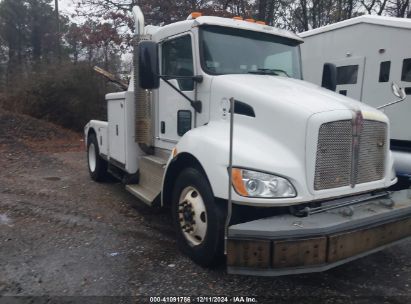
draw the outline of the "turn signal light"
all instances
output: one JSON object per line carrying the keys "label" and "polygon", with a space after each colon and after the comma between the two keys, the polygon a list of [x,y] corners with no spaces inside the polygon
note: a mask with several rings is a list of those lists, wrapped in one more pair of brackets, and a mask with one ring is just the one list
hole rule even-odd
{"label": "turn signal light", "polygon": [[242,174],[242,170],[237,168],[233,168],[232,171],[232,183],[237,193],[243,196],[248,196],[248,193],[244,185]]}
{"label": "turn signal light", "polygon": [[256,21],[257,24],[266,25],[266,22],[262,21]]}
{"label": "turn signal light", "polygon": [[237,20],[241,20],[242,22],[243,18],[239,16],[234,16],[233,19]]}
{"label": "turn signal light", "polygon": [[245,21],[255,23],[255,20],[251,18],[247,18],[249,19],[245,19]]}
{"label": "turn signal light", "polygon": [[173,159],[178,153],[177,148],[174,147],[172,151],[172,153]]}

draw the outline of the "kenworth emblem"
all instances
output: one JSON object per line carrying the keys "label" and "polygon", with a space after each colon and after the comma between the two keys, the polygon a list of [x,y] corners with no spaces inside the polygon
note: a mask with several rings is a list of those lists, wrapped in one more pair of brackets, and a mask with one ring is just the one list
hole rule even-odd
{"label": "kenworth emblem", "polygon": [[356,110],[358,111],[353,112],[353,116],[352,120],[353,128],[352,127],[353,133],[352,147],[351,178],[350,182],[352,189],[356,185],[358,176],[358,166],[360,147],[360,137],[362,132],[364,121],[364,119],[361,110]]}

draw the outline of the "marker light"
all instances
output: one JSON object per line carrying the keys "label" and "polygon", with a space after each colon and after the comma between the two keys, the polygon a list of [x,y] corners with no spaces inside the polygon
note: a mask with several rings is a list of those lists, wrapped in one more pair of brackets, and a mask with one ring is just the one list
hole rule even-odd
{"label": "marker light", "polygon": [[243,18],[239,16],[235,16],[231,19],[240,20],[241,20],[242,22]]}
{"label": "marker light", "polygon": [[176,157],[178,153],[177,148],[174,147],[172,151],[172,155],[174,159],[175,155]]}
{"label": "marker light", "polygon": [[237,193],[243,196],[249,197],[272,198],[286,198],[295,197],[297,194],[292,184],[285,178],[274,175],[245,169],[233,168],[232,172],[233,176],[232,183]]}
{"label": "marker light", "polygon": [[247,18],[249,19],[245,19],[245,21],[255,23],[255,20],[251,18]]}
{"label": "marker light", "polygon": [[256,21],[256,23],[262,25],[266,25],[266,22],[262,21]]}
{"label": "marker light", "polygon": [[192,19],[195,19],[202,16],[202,13],[200,12],[192,12],[191,15]]}

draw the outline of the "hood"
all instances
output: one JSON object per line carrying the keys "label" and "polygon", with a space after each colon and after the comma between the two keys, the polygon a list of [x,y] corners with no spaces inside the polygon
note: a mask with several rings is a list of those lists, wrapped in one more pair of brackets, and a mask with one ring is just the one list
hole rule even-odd
{"label": "hood", "polygon": [[[232,74],[230,75],[224,75],[216,76],[213,81],[213,85],[229,88],[234,98],[248,103],[252,106],[255,99],[266,101],[280,106],[297,108],[309,115],[326,111],[343,110],[360,110],[370,112],[383,113],[375,109],[360,102],[316,85],[297,79],[268,75],[242,74]],[[240,100],[246,98],[252,100]]]}
{"label": "hood", "polygon": [[[233,143],[233,165],[285,177],[294,185],[301,200],[312,195],[312,199],[323,199],[335,194],[325,193],[315,193],[314,188],[315,165],[317,153],[318,136],[321,125],[328,122],[353,119],[353,111],[362,111],[363,119],[377,120],[389,123],[387,117],[380,111],[342,95],[303,81],[279,76],[246,74],[247,75],[222,75],[213,77],[211,86],[210,119],[211,123],[207,126],[216,130],[221,129],[223,135],[228,135],[227,129],[223,129],[223,124],[217,124],[227,118],[227,99],[233,98],[252,107],[254,116],[241,113],[234,116]],[[350,186],[340,191],[338,195],[348,195],[356,192]],[[383,188],[385,180],[377,185]],[[214,151],[208,147],[206,151]],[[339,143],[339,137],[334,139]]]}

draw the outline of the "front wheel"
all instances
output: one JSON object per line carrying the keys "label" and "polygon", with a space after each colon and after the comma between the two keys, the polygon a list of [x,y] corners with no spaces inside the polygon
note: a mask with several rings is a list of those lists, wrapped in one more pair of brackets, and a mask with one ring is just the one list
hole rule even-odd
{"label": "front wheel", "polygon": [[173,220],[177,235],[178,244],[181,250],[193,260],[202,266],[209,267],[219,264],[223,259],[224,255],[223,251],[225,214],[224,209],[214,197],[208,181],[200,171],[194,168],[186,168],[179,176],[174,187],[172,205]]}

